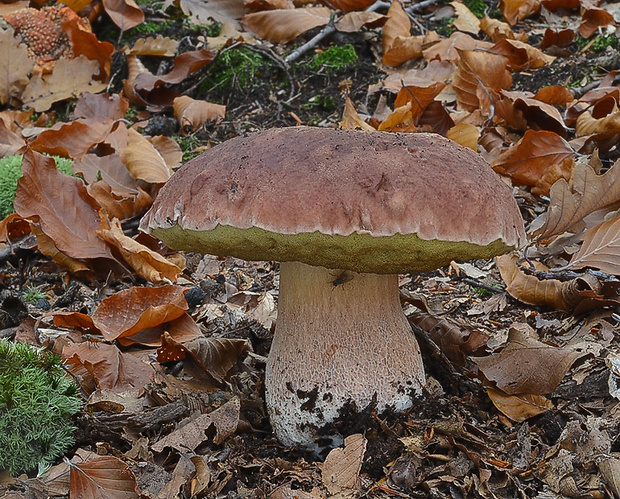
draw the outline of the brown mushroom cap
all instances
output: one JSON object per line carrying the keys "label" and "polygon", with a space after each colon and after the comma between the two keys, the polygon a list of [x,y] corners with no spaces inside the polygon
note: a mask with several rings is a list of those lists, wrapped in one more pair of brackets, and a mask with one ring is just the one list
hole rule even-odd
{"label": "brown mushroom cap", "polygon": [[474,152],[436,134],[400,134],[301,127],[268,130],[235,138],[213,148],[184,165],[161,190],[153,207],[142,221],[141,228],[173,248],[253,260],[299,261],[310,265],[375,273],[419,272],[434,269],[455,260],[490,257],[519,246],[525,239],[522,218],[510,190],[484,160]]}

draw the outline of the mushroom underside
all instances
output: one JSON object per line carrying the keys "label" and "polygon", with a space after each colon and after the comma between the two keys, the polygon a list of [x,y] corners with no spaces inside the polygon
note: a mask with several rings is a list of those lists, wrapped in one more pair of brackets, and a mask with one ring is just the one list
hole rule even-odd
{"label": "mushroom underside", "polygon": [[337,271],[296,262],[281,263],[279,304],[275,335],[267,364],[266,379],[266,401],[273,429],[279,440],[285,445],[301,447],[318,452],[327,446],[340,445],[344,436],[332,425],[345,411],[360,412],[373,403],[379,412],[389,408],[399,412],[412,406],[412,395],[419,394],[426,382],[419,347],[401,307],[396,274],[380,275]]}

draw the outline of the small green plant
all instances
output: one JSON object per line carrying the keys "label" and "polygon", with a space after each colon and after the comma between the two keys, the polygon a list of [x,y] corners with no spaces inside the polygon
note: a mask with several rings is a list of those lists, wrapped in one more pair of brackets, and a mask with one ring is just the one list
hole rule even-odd
{"label": "small green plant", "polygon": [[316,95],[307,100],[309,101],[303,105],[304,108],[309,109],[317,108],[322,109],[327,111],[331,111],[336,108],[336,104],[333,97],[328,95]]}
{"label": "small green plant", "polygon": [[475,295],[479,298],[487,298],[504,291],[500,285],[492,284],[488,287],[498,290],[494,292],[490,289],[480,287],[476,287],[472,286],[470,288]]}
{"label": "small green plant", "polygon": [[477,17],[481,19],[485,17],[487,8],[487,3],[483,0],[465,0],[465,4],[473,14]]}
{"label": "small green plant", "polygon": [[29,286],[23,291],[22,296],[23,300],[29,303],[35,303],[40,300],[46,299],[47,298],[46,294],[39,289],[38,288]]}
{"label": "small green plant", "polygon": [[[15,197],[19,178],[23,175],[21,173],[22,155],[10,156],[0,159],[0,220],[14,212],[13,204]],[[65,158],[54,157],[57,167],[61,172],[71,175],[73,172],[73,161]]]}
{"label": "small green plant", "polygon": [[352,44],[346,44],[344,45],[334,45],[316,55],[310,62],[308,65],[309,69],[316,71],[322,69],[329,72],[341,69],[356,62],[358,57]]}
{"label": "small green plant", "polygon": [[592,45],[592,51],[599,52],[605,50],[608,46],[618,50],[619,44],[618,38],[614,32],[610,34],[598,36]]}
{"label": "small green plant", "polygon": [[259,53],[253,51],[244,47],[240,47],[222,51],[219,56],[209,68],[210,77],[206,78],[201,86],[201,91],[208,92],[214,88],[219,87],[228,89],[236,87],[243,89],[249,88],[264,68],[270,67],[273,63]]}
{"label": "small green plant", "polygon": [[439,20],[439,25],[436,30],[437,33],[442,36],[447,38],[451,36],[456,30],[456,29],[453,25],[455,19],[452,17],[446,17]]}
{"label": "small green plant", "polygon": [[62,366],[60,357],[42,349],[36,349],[25,343],[0,338],[0,467],[13,476],[36,470],[42,471],[51,465],[56,459],[64,454],[74,442],[75,427],[72,423],[72,418],[82,407],[77,385],[68,377]]}
{"label": "small green plant", "polygon": [[171,137],[180,145],[183,155],[182,159],[183,163],[188,161],[199,155],[203,151],[195,151],[200,147],[204,146],[203,141],[198,137],[194,135],[183,136],[180,135]]}

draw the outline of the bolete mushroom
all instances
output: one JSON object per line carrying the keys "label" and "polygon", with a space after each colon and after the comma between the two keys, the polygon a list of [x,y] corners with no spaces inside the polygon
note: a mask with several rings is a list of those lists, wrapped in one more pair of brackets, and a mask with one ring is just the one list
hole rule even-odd
{"label": "bolete mushroom", "polygon": [[273,430],[283,444],[320,450],[322,436],[338,445],[338,435],[330,429],[343,410],[361,410],[374,403],[379,411],[390,408],[400,412],[412,406],[412,394],[419,394],[426,381],[419,349],[399,301],[398,273],[431,271],[454,261],[496,256],[517,247],[524,241],[523,220],[509,188],[478,154],[436,134],[400,134],[302,127],[269,130],[238,137],[214,147],[181,167],[160,191],[152,207],[142,221],[140,227],[172,248],[252,260],[273,260],[281,262],[277,325],[266,369],[266,401]]}

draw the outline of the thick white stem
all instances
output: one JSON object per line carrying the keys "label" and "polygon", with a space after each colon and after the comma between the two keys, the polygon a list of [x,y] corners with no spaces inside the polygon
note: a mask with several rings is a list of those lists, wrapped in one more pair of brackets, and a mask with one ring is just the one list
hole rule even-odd
{"label": "thick white stem", "polygon": [[266,380],[266,400],[272,426],[278,439],[284,444],[317,450],[316,440],[317,430],[337,419],[343,406],[353,402],[358,410],[362,410],[376,399],[379,412],[389,407],[399,412],[411,406],[411,395],[419,392],[426,381],[418,345],[400,305],[397,275],[360,274],[351,272],[343,275],[338,271],[295,262],[281,263],[279,302],[275,335],[267,363]]}

